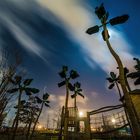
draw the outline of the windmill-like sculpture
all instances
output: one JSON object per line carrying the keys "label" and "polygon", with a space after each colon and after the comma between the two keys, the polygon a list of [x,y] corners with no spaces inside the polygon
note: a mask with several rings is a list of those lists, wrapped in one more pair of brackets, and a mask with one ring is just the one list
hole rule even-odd
{"label": "windmill-like sculpture", "polygon": [[[61,87],[65,85],[66,89],[66,93],[65,106],[63,111],[61,112],[63,112],[62,116],[63,120],[62,121],[64,124],[64,140],[68,140],[68,126],[69,122],[68,118],[70,117],[69,112],[70,112],[68,107],[69,95],[69,88],[72,87],[72,83],[71,85],[70,80],[74,79],[80,76],[79,75],[75,70],[72,70],[68,72],[68,68],[67,66],[63,66],[61,72],[59,72],[59,76],[63,79],[64,79],[62,82],[58,83],[58,87]],[[62,126],[61,128],[60,135],[59,139],[61,139],[62,131]]]}

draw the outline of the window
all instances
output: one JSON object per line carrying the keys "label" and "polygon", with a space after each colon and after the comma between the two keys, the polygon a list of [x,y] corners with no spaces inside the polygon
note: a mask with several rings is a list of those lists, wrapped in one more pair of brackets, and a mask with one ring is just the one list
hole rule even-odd
{"label": "window", "polygon": [[85,122],[84,121],[81,121],[79,122],[80,132],[85,132]]}

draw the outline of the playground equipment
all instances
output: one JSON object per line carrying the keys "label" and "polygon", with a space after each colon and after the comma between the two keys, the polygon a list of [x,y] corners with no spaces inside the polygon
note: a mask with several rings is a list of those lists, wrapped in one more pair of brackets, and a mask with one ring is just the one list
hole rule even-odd
{"label": "playground equipment", "polygon": [[90,138],[104,138],[108,139],[117,137],[118,138],[126,138],[131,136],[131,133],[129,125],[127,118],[125,114],[125,112],[122,107],[124,107],[121,105],[118,105],[114,106],[108,106],[89,112],[88,112],[90,119],[89,117],[90,123]]}
{"label": "playground equipment", "polygon": [[[67,140],[77,140],[81,138],[83,139],[81,140],[89,140],[95,138],[114,138],[112,137],[124,138],[131,137],[131,133],[128,121],[123,108],[123,105],[119,104],[121,105],[109,106],[103,107],[99,109],[88,112],[87,112],[86,116],[83,117],[79,116],[79,113],[78,108],[72,107],[68,107],[67,118],[67,123],[68,129],[67,127],[68,133]],[[64,108],[63,106],[62,113],[62,117],[61,115],[62,120],[61,121],[61,125],[60,136],[64,136],[64,121],[65,117],[64,113]]]}
{"label": "playground equipment", "polygon": [[[81,138],[83,139],[81,140],[89,140],[90,138],[90,132],[89,119],[88,121],[87,116],[83,117],[79,116],[79,112],[77,106],[76,108],[74,107],[68,107],[67,118],[67,125],[68,129],[67,127],[68,133],[67,140],[77,140]],[[61,126],[59,140],[63,138],[60,136],[64,136],[64,119],[66,119],[65,116],[65,112],[64,112],[65,110],[63,106],[61,117]]]}

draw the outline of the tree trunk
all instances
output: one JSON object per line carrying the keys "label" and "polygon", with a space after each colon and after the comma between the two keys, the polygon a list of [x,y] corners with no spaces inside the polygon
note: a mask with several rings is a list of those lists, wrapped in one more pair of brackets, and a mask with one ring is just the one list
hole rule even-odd
{"label": "tree trunk", "polygon": [[37,124],[37,123],[42,111],[44,103],[42,102],[41,106],[40,111],[34,124],[33,129],[31,135],[31,140],[34,134],[35,128]]}
{"label": "tree trunk", "polygon": [[127,79],[126,74],[125,76],[125,80],[128,91],[130,92],[131,90],[130,86]]}
{"label": "tree trunk", "polygon": [[136,140],[140,139],[140,127],[138,123],[138,122],[133,106],[131,98],[128,91],[127,90],[125,79],[124,74],[124,68],[122,63],[119,57],[116,53],[111,46],[109,41],[108,39],[108,35],[106,25],[104,23],[106,23],[106,19],[105,21],[103,21],[103,26],[105,34],[105,39],[109,50],[112,55],[115,59],[118,65],[119,69],[119,78],[122,90],[124,94],[125,106],[127,112],[130,120],[130,124],[132,128],[133,138],[134,140],[138,139]]}
{"label": "tree trunk", "polygon": [[76,110],[76,105],[77,107],[76,103],[76,100],[77,94],[74,99],[74,106]]}
{"label": "tree trunk", "polygon": [[64,140],[67,140],[68,130],[68,103],[69,95],[69,91],[68,87],[69,79],[66,78],[65,80],[66,82],[66,94],[65,107],[65,111],[64,124]]}
{"label": "tree trunk", "polygon": [[[124,113],[125,111],[126,118],[132,132],[132,127],[131,127],[129,118],[127,112],[126,107],[125,109],[125,104],[124,100],[120,101],[122,102],[124,109]],[[122,94],[121,93],[120,88],[117,82],[115,80],[115,83],[117,87],[119,93],[120,99],[122,98]]]}
{"label": "tree trunk", "polygon": [[61,117],[61,121],[59,133],[58,140],[62,140],[62,131],[63,125],[64,121],[63,123],[64,119],[64,105],[62,108]]}
{"label": "tree trunk", "polygon": [[[14,123],[13,126],[14,130],[13,131],[12,139],[10,140],[15,140],[15,137],[18,126],[18,121],[20,109],[20,103],[21,99],[22,91],[20,90],[18,101],[18,108],[17,113],[15,119],[13,123]],[[14,129],[14,125],[15,123],[15,127]]]}
{"label": "tree trunk", "polygon": [[26,140],[31,139],[29,138],[30,132],[30,131],[32,123],[32,118],[29,123],[27,132],[26,136]]}
{"label": "tree trunk", "polygon": [[122,96],[121,93],[120,88],[117,82],[115,80],[115,83],[117,87],[119,94],[121,100]]}
{"label": "tree trunk", "polygon": [[26,131],[27,129],[28,123],[26,123],[24,129],[24,135],[26,135]]}
{"label": "tree trunk", "polygon": [[[127,79],[127,76],[125,74],[125,80],[128,91],[130,92],[131,90],[130,86]],[[139,123],[138,111],[137,113],[136,109],[134,105],[134,102],[132,100],[132,106],[133,104],[134,111],[136,115],[136,117]],[[131,95],[130,94],[130,96],[131,96]]]}
{"label": "tree trunk", "polygon": [[1,128],[4,118],[3,117],[3,113],[8,103],[7,100],[3,105],[3,106],[0,111],[0,126]]}

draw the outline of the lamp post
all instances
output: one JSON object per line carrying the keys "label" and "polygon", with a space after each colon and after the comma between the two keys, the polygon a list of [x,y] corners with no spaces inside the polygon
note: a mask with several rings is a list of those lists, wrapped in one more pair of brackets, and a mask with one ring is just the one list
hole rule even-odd
{"label": "lamp post", "polygon": [[87,33],[90,35],[98,32],[100,27],[103,27],[102,35],[104,40],[105,41],[110,52],[116,61],[117,65],[118,65],[119,73],[119,77],[121,88],[123,92],[124,96],[124,105],[130,121],[130,125],[132,129],[133,139],[136,140],[140,139],[140,127],[134,110],[133,105],[131,98],[127,89],[125,78],[124,72],[124,68],[121,60],[119,56],[114,50],[111,45],[109,41],[109,36],[110,38],[107,28],[106,24],[111,24],[113,26],[119,24],[121,24],[127,21],[129,17],[128,15],[124,15],[117,17],[110,19],[112,20],[107,21],[108,19],[109,14],[106,11],[102,3],[100,7],[96,7],[95,12],[98,17],[100,20],[102,25],[100,26],[97,25],[88,29],[86,32]]}

